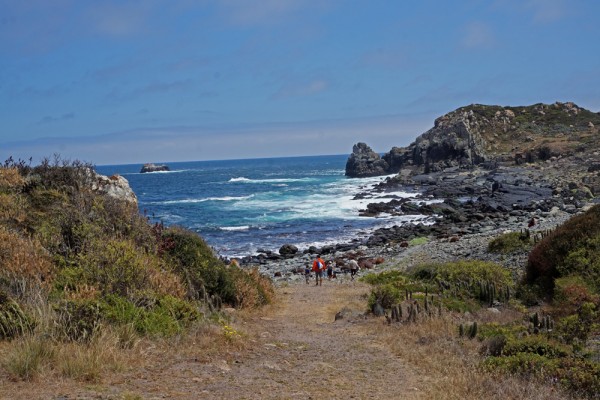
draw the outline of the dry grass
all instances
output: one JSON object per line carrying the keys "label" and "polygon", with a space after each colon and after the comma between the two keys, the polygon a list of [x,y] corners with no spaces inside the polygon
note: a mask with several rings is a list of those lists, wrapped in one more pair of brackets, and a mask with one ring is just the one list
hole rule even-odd
{"label": "dry grass", "polygon": [[25,183],[25,181],[17,168],[0,168],[0,189],[11,190],[16,190],[21,188]]}
{"label": "dry grass", "polygon": [[31,335],[21,338],[10,343],[3,343],[0,353],[2,357],[1,366],[8,372],[12,379],[30,381],[55,377],[69,378],[80,381],[99,382],[103,374],[124,370],[125,364],[125,357],[116,334],[110,331],[103,331],[89,342],[85,343],[69,342],[65,343],[53,341],[43,335]]}
{"label": "dry grass", "polygon": [[420,376],[427,377],[422,386],[423,398],[432,399],[547,399],[566,399],[571,398],[554,386],[540,382],[504,375],[489,373],[481,369],[479,365],[482,358],[479,354],[480,343],[476,340],[457,338],[457,326],[448,315],[441,318],[423,320],[415,324],[393,325],[384,327],[372,326],[373,333],[379,336],[391,351],[414,368]]}

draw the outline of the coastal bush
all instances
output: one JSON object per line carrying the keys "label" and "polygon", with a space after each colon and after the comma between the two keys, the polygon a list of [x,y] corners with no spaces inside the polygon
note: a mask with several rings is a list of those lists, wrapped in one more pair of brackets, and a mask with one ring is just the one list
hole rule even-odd
{"label": "coastal bush", "polygon": [[534,247],[529,255],[526,271],[526,282],[530,284],[535,283],[539,284],[550,297],[553,293],[555,279],[573,274],[581,274],[594,284],[596,291],[600,284],[600,265],[597,261],[600,254],[600,205],[596,205],[583,214],[573,217],[547,236]]}
{"label": "coastal bush", "polygon": [[535,354],[549,358],[563,358],[569,356],[571,353],[568,347],[557,342],[548,339],[540,335],[531,335],[518,338],[513,337],[508,339],[506,344],[503,349],[502,355],[508,357],[521,353],[528,353]]}
{"label": "coastal bush", "polygon": [[191,297],[198,299],[204,289],[209,294],[218,294],[223,301],[235,304],[235,290],[231,276],[225,273],[225,265],[214,253],[201,237],[194,233],[178,227],[173,227],[165,230],[162,234],[162,240],[172,243],[164,253],[176,266],[175,270],[186,284]]}
{"label": "coastal bush", "polygon": [[565,317],[559,320],[556,327],[555,335],[565,342],[569,344],[581,345],[585,343],[592,332],[597,330],[600,322],[598,308],[596,304],[588,302],[584,302],[578,309],[576,313]]}
{"label": "coastal bush", "polygon": [[388,271],[384,271],[380,273],[371,273],[364,276],[360,278],[360,280],[369,284],[374,285],[378,285],[390,283],[398,284],[399,283],[408,283],[409,278],[402,272],[397,270],[390,270]]}
{"label": "coastal bush", "polygon": [[494,253],[508,254],[529,249],[531,245],[531,238],[529,234],[518,232],[510,232],[499,236],[494,239],[489,243],[488,247],[488,251]]}
{"label": "coastal bush", "polygon": [[397,304],[403,297],[404,293],[399,290],[398,288],[391,284],[382,284],[384,285],[379,285],[374,288],[369,295],[368,304],[370,310],[376,304],[380,304],[384,309],[388,309]]}
{"label": "coastal bush", "polygon": [[508,356],[500,356],[496,357],[492,356],[485,359],[483,363],[486,368],[490,370],[498,370],[509,374],[520,375],[527,377],[536,377],[543,379],[553,378],[556,370],[559,364],[559,360],[549,358],[535,353],[523,352]]}
{"label": "coastal bush", "polygon": [[585,303],[591,303],[600,304],[600,296],[594,293],[593,289],[591,286],[582,276],[576,275],[556,279],[554,293],[553,302],[555,313],[562,315],[568,315],[576,313],[579,308]]}
{"label": "coastal bush", "polygon": [[173,262],[175,266],[174,272],[178,274],[187,286],[189,297],[202,300],[203,293],[210,297],[216,295],[225,303],[238,307],[251,307],[270,303],[273,297],[273,288],[270,280],[262,276],[255,270],[246,271],[234,265],[226,266],[200,236],[192,232],[176,227],[166,228],[162,233],[160,241],[168,245],[158,245],[165,250],[165,257]]}

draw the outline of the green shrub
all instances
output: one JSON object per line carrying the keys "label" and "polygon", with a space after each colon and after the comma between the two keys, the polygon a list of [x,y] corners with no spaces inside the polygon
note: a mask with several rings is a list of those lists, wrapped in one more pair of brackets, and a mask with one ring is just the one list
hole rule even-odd
{"label": "green shrub", "polygon": [[194,233],[175,227],[163,230],[161,242],[168,242],[168,245],[158,245],[165,250],[165,256],[176,265],[175,271],[188,286],[188,291],[195,298],[199,298],[204,292],[209,296],[217,295],[223,302],[237,307],[239,306],[250,307],[269,303],[274,295],[271,281],[261,275],[255,270],[246,271],[234,265],[226,266],[214,253],[201,237]]}
{"label": "green shrub", "polygon": [[94,242],[93,248],[78,257],[78,264],[82,272],[84,282],[95,285],[105,294],[116,294],[125,296],[129,293],[146,288],[149,284],[149,269],[158,262],[151,256],[144,254],[130,241],[113,239],[104,243]]}
{"label": "green shrub", "polygon": [[201,315],[195,306],[186,301],[170,296],[165,296],[161,298],[150,297],[143,300],[138,298],[138,306],[128,299],[115,295],[111,295],[106,298],[102,305],[102,315],[108,322],[119,325],[132,325],[138,333],[142,335],[159,336],[167,337],[179,333],[193,322],[199,319]]}
{"label": "green shrub", "polygon": [[600,230],[600,205],[596,205],[585,213],[574,217],[570,219],[537,244],[530,252],[526,272],[526,282],[531,283],[538,283],[548,295],[552,295],[554,287],[554,279],[563,276],[572,275],[576,273],[584,273],[590,281],[597,285],[599,281],[598,274],[600,270],[596,262],[598,253]]}
{"label": "green shrub", "polygon": [[510,272],[500,265],[489,262],[474,260],[468,261],[459,261],[441,264],[437,268],[436,280],[443,281],[450,283],[450,284],[480,282],[480,281],[494,283],[498,288],[513,287],[513,281]]}
{"label": "green shrub", "polygon": [[529,249],[531,245],[531,236],[527,233],[515,232],[511,232],[502,235],[494,239],[489,243],[488,247],[488,251],[494,253],[500,253],[504,254],[513,253],[519,251],[523,251]]}
{"label": "green shrub", "polygon": [[580,394],[589,398],[597,398],[600,393],[600,363],[587,360],[575,358],[567,358],[560,361],[554,372],[557,379],[561,385],[572,392]]}
{"label": "green shrub", "polygon": [[467,298],[465,299],[452,296],[450,297],[446,296],[441,299],[443,305],[446,309],[450,311],[454,311],[463,313],[468,312],[472,313],[476,311],[481,309],[480,303],[472,299]]}
{"label": "green shrub", "polygon": [[368,305],[370,310],[374,304],[379,303],[384,309],[388,309],[397,304],[398,304],[404,295],[400,290],[391,284],[386,284],[382,285],[379,285],[373,288],[369,296]]}
{"label": "green shrub", "polygon": [[[428,264],[418,266],[410,271],[410,275],[415,279],[433,284],[441,290],[450,292],[454,297],[463,301],[469,299],[478,299],[483,301],[487,301],[506,298],[505,294],[507,290],[511,290],[514,285],[509,271],[499,265],[489,262],[474,260],[468,261],[458,261],[439,264]],[[482,289],[490,288],[488,296],[484,296]],[[453,304],[460,309],[462,308],[461,304]],[[470,308],[471,304],[463,304]],[[449,307],[453,305],[448,304]]]}
{"label": "green shrub", "polygon": [[177,227],[164,230],[163,239],[172,243],[166,252],[167,257],[176,264],[176,271],[187,285],[192,294],[197,298],[204,289],[209,294],[219,295],[224,302],[235,304],[235,288],[230,275],[226,273],[225,266],[217,257],[212,250],[201,237],[194,233]]}
{"label": "green shrub", "polygon": [[503,325],[496,323],[489,323],[485,324],[481,324],[479,331],[479,338],[484,339],[490,338],[496,336],[504,336],[508,338],[512,338],[517,337],[527,331],[527,329],[524,325],[520,324],[508,325]]}
{"label": "green shrub", "polygon": [[570,315],[559,320],[556,327],[556,335],[569,344],[585,343],[595,326],[599,321],[599,315],[596,304],[589,303],[583,303],[578,309],[576,314]]}
{"label": "green shrub", "polygon": [[533,376],[541,378],[550,378],[554,377],[557,368],[559,364],[559,360],[549,358],[535,353],[521,352],[509,356],[489,357],[484,360],[484,366],[491,370],[499,370],[505,373],[520,375],[528,377]]}
{"label": "green shrub", "polygon": [[367,274],[360,278],[360,280],[372,285],[391,283],[397,284],[398,282],[405,283],[409,280],[401,271],[395,270],[391,270],[389,271],[384,271],[380,273],[371,273]]}
{"label": "green shrub", "polygon": [[509,337],[501,355],[508,356],[512,356],[521,353],[528,353],[535,354],[549,358],[562,358],[570,355],[569,349],[565,346],[550,340],[543,336],[539,335],[531,335],[521,338]]}

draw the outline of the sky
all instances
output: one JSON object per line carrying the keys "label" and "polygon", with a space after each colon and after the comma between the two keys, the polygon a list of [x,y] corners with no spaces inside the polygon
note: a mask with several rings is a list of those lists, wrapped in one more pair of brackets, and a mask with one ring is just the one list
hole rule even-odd
{"label": "sky", "polygon": [[596,0],[463,0],[459,1],[343,0],[147,0],[94,1],[86,0],[0,0],[0,160],[15,158],[39,160],[57,153],[64,158],[88,161],[97,165],[351,153],[353,144],[362,140],[381,153],[395,146],[405,146],[433,126],[434,119],[457,108],[473,103],[511,106],[571,101],[592,111],[600,112],[600,2]]}

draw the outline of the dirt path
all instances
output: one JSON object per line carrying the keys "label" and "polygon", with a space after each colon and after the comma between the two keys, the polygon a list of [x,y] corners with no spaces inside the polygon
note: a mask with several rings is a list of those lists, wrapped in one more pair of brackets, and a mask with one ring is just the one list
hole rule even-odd
{"label": "dirt path", "polygon": [[207,396],[223,398],[323,399],[376,399],[409,398],[415,390],[402,363],[371,338],[365,335],[360,319],[345,319],[334,321],[336,312],[345,306],[358,312],[364,310],[364,300],[359,297],[365,291],[364,287],[345,284],[326,283],[321,287],[310,285],[296,285],[280,290],[280,307],[269,317],[258,318],[253,329],[258,329],[259,343],[242,362],[231,366],[231,370],[221,374],[225,378],[203,388]]}
{"label": "dirt path", "polygon": [[[278,300],[276,305],[260,311],[247,314],[234,312],[235,324],[250,343],[243,348],[232,348],[207,355],[190,346],[186,349],[146,349],[147,358],[138,367],[105,377],[101,383],[89,384],[72,382],[45,382],[36,390],[24,382],[16,385],[16,398],[37,398],[41,391],[45,394],[44,398],[61,399],[101,398],[106,399],[201,399],[410,399],[419,397],[419,379],[373,335],[373,324],[384,323],[357,316],[364,311],[366,286],[358,282],[324,282],[322,286],[299,284],[278,289]],[[346,306],[355,316],[335,321],[335,314]]]}

